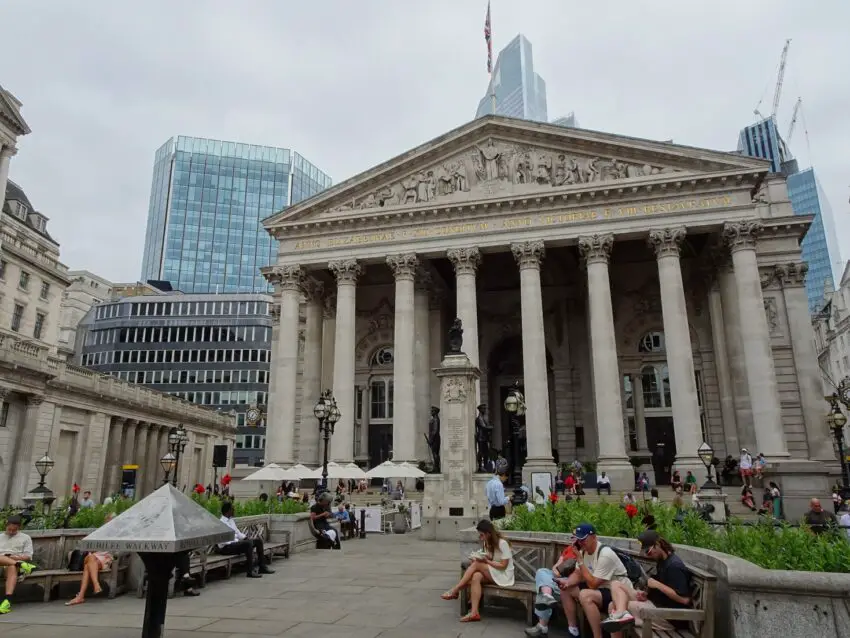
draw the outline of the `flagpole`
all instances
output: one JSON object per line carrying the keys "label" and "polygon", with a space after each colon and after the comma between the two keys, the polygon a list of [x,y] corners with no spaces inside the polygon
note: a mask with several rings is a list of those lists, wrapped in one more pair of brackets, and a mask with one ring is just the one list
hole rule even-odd
{"label": "flagpole", "polygon": [[491,104],[491,113],[496,116],[496,100],[495,87],[493,82],[492,47],[491,14],[491,10],[490,1],[488,0],[487,13],[485,23],[485,40],[487,44],[488,58],[487,64],[488,68]]}

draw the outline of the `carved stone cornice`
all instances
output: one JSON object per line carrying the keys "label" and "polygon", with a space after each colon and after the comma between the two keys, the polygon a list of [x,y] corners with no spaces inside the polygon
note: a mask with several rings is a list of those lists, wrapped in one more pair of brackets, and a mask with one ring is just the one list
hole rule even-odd
{"label": "carved stone cornice", "polygon": [[679,257],[680,253],[680,247],[686,236],[687,232],[684,226],[669,228],[650,231],[648,238],[648,244],[655,251],[656,258],[669,257]]}
{"label": "carved stone cornice", "polygon": [[481,255],[478,247],[472,247],[468,248],[463,248],[449,249],[447,252],[447,257],[454,267],[456,275],[467,274],[475,274],[481,262]]}
{"label": "carved stone cornice", "polygon": [[328,266],[335,277],[338,285],[346,284],[355,285],[359,276],[362,272],[362,268],[355,258],[346,260],[339,260],[331,261]]}
{"label": "carved stone cornice", "polygon": [[322,301],[324,294],[324,287],[323,283],[311,277],[305,277],[302,283],[302,291],[308,303],[319,303]]}
{"label": "carved stone cornice", "polygon": [[422,293],[430,293],[433,282],[433,278],[430,271],[425,267],[420,265],[416,270],[415,280],[414,283],[416,291]]}
{"label": "carved stone cornice", "polygon": [[335,318],[336,314],[336,297],[335,293],[329,293],[322,299],[323,309],[322,313],[324,319],[330,320]]}
{"label": "carved stone cornice", "polygon": [[0,403],[5,402],[10,394],[11,394],[11,390],[7,388],[0,388]]}
{"label": "carved stone cornice", "polygon": [[542,262],[545,256],[545,243],[541,240],[536,240],[510,244],[511,251],[520,269],[531,268],[539,269]]}
{"label": "carved stone cornice", "polygon": [[731,252],[748,249],[755,249],[758,238],[764,230],[762,223],[758,221],[745,221],[741,222],[728,222],[724,224],[723,231],[723,237]]}
{"label": "carved stone cornice", "polygon": [[614,237],[613,233],[604,233],[578,237],[578,248],[582,258],[587,264],[603,262],[608,263],[614,243]]}
{"label": "carved stone cornice", "polygon": [[0,160],[11,158],[17,154],[18,150],[15,146],[8,144],[2,143],[2,140],[0,140]]}
{"label": "carved stone cornice", "polygon": [[395,279],[411,281],[415,279],[417,269],[420,265],[417,256],[413,253],[402,254],[390,255],[386,257],[386,262],[392,271]]}
{"label": "carved stone cornice", "polygon": [[790,262],[783,264],[777,264],[774,268],[776,280],[784,287],[791,287],[804,286],[806,277],[809,267],[807,262],[802,261]]}

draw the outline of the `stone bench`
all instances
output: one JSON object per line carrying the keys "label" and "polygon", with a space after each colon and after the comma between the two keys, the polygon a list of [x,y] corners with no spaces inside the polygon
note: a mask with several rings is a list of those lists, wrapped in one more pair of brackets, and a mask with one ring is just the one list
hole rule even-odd
{"label": "stone bench", "polygon": [[[714,609],[716,593],[716,578],[711,574],[686,563],[692,575],[693,591],[692,595],[693,609],[671,609],[659,608],[642,610],[640,616],[645,622],[643,628],[631,628],[632,633],[641,638],[714,638]],[[482,605],[496,598],[518,600],[525,607],[527,624],[535,624],[534,602],[536,596],[535,575],[538,568],[551,568],[565,547],[565,543],[545,539],[511,538],[509,531],[504,537],[511,543],[514,559],[515,583],[510,587],[500,587],[492,584],[484,585]],[[651,619],[686,620],[690,625],[689,630],[662,631],[652,628]],[[654,562],[643,557],[635,550],[624,550],[634,556],[650,576],[654,573]],[[459,602],[461,615],[467,613],[469,606],[468,589],[460,591]],[[462,572],[469,562],[463,561]]]}
{"label": "stone bench", "polygon": [[[40,587],[43,591],[43,602],[50,602],[54,588],[58,588],[61,584],[71,582],[78,583],[82,581],[83,571],[70,571],[67,566],[54,569],[37,569],[27,576],[19,578],[18,585],[34,585]],[[126,552],[116,555],[110,568],[99,572],[99,579],[107,585],[108,598],[112,599],[126,590],[126,577],[129,566],[130,555]],[[69,564],[66,559],[65,565]]]}

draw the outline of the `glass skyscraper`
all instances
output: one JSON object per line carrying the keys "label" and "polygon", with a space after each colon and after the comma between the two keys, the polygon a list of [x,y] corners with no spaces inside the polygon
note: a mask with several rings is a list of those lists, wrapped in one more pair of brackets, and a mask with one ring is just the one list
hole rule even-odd
{"label": "glass skyscraper", "polygon": [[313,196],[332,185],[329,177],[298,154],[288,149],[180,136],[170,139],[156,151],[142,267],[142,280],[167,280],[177,289],[187,293],[256,293],[269,291],[269,287],[258,270],[275,260],[276,243],[262,227],[261,220],[288,206]]}
{"label": "glass skyscraper", "polygon": [[546,83],[534,70],[532,44],[520,33],[499,53],[486,94],[480,101],[476,118],[493,113],[491,94],[496,93],[496,114],[519,118],[544,122],[548,122],[547,111]]}
{"label": "glass skyscraper", "polygon": [[834,290],[835,279],[841,277],[842,266],[831,209],[812,168],[801,171],[778,132],[774,118],[767,118],[742,130],[739,136],[738,149],[741,154],[771,160],[771,171],[786,175],[789,198],[795,215],[815,215],[802,244],[802,257],[808,264],[809,268],[806,280],[806,287],[810,313],[819,312],[825,303],[824,292]]}

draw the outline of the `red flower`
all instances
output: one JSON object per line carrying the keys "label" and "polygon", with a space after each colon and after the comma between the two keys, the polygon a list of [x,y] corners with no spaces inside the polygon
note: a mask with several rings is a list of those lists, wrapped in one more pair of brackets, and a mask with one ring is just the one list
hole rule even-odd
{"label": "red flower", "polygon": [[205,492],[205,488],[200,484],[196,484],[195,489],[194,487],[194,492],[198,494],[204,494]]}
{"label": "red flower", "polygon": [[626,504],[625,511],[626,515],[630,518],[634,518],[638,513],[638,509],[636,505],[632,504]]}
{"label": "red flower", "polygon": [[225,474],[222,478],[220,483],[224,486],[229,485],[231,482],[231,477],[229,474]]}
{"label": "red flower", "polygon": [[72,488],[72,492],[75,493],[75,494],[80,492],[80,488],[76,482],[74,482]]}
{"label": "red flower", "polygon": [[549,497],[550,502],[555,503],[558,501],[558,497],[556,493],[554,492],[550,492]]}

